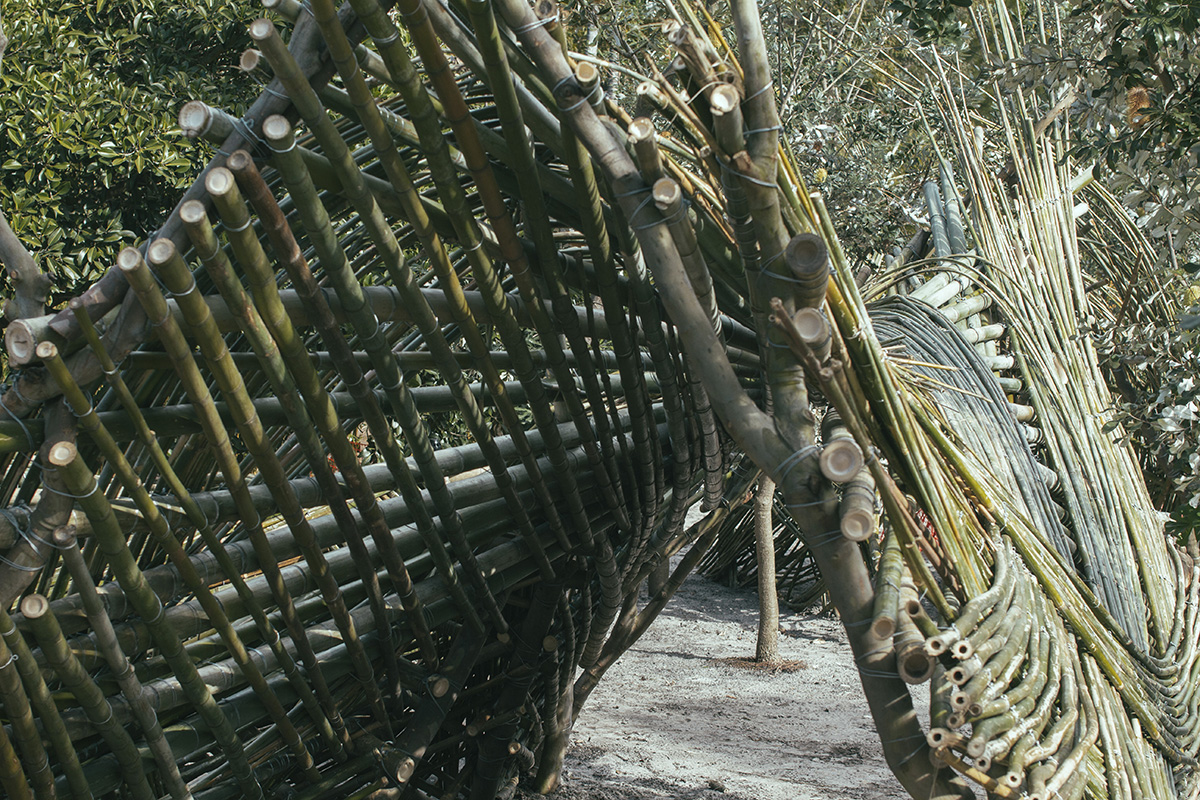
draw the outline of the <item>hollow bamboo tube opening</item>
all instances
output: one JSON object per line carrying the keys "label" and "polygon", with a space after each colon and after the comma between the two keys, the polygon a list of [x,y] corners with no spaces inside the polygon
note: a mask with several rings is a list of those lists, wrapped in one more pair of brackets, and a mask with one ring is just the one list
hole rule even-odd
{"label": "hollow bamboo tube opening", "polygon": [[861,542],[869,538],[876,531],[875,496],[875,482],[869,471],[863,468],[845,485],[840,502],[840,528],[844,537],[850,541]]}
{"label": "hollow bamboo tube opening", "polygon": [[819,308],[806,306],[797,310],[793,315],[793,320],[797,333],[804,344],[808,346],[818,363],[824,363],[829,356],[831,351],[832,340],[831,329],[823,313]]}
{"label": "hollow bamboo tube opening", "polygon": [[828,250],[822,238],[814,233],[801,233],[791,239],[785,251],[785,260],[796,281],[795,286],[795,302],[798,307],[819,307],[825,297],[829,278],[829,263]]}
{"label": "hollow bamboo tube opening", "polygon": [[647,117],[637,117],[630,124],[628,128],[629,140],[633,145],[641,174],[648,183],[653,183],[663,177],[661,157],[656,142],[656,131],[652,120]]}
{"label": "hollow bamboo tube opening", "polygon": [[844,483],[851,480],[862,471],[864,464],[863,454],[857,442],[843,424],[840,415],[830,411],[822,421],[821,429],[824,443],[819,459],[819,464],[822,474],[833,483]]}

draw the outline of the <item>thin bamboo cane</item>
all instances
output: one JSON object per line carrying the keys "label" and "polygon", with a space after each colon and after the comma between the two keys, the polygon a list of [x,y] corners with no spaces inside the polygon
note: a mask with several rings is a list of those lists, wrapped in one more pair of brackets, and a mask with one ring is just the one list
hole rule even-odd
{"label": "thin bamboo cane", "polygon": [[118,760],[130,795],[138,800],[146,800],[153,797],[137,748],[129,734],[114,721],[112,711],[102,691],[82,668],[72,653],[44,595],[32,594],[23,598],[20,607],[23,616],[30,624],[43,653],[67,689],[71,691]]}
{"label": "thin bamboo cane", "polygon": [[[0,636],[4,640],[0,645],[0,657],[6,665],[5,671],[14,666],[21,679],[30,704],[42,723],[42,729],[54,750],[72,796],[86,799],[93,797],[88,782],[85,777],[76,751],[52,697],[28,645],[14,623],[5,610],[0,609]],[[6,708],[15,709],[9,713],[15,713],[16,705],[10,706],[6,695]]]}
{"label": "thin bamboo cane", "polygon": [[[39,356],[59,384],[79,419],[81,427],[89,433],[132,497],[155,538],[167,553],[187,586],[203,606],[207,619],[220,633],[247,678],[261,695],[301,767],[313,777],[317,775],[312,760],[282,707],[274,698],[261,672],[252,660],[223,610],[192,565],[159,509],[143,486],[125,456],[99,420],[90,402],[77,385],[52,344],[45,342],[40,345]],[[134,684],[130,684],[128,690],[130,703],[140,724],[147,733],[153,728],[152,717],[143,717],[150,707]],[[111,652],[105,642],[107,632],[91,622],[101,648]],[[80,592],[90,619],[94,611],[87,606],[92,599],[86,595],[86,588],[81,588]],[[114,671],[123,679],[126,669],[113,666]],[[173,778],[168,771],[166,777],[169,782]],[[166,759],[173,766],[174,760]]]}
{"label": "thin bamboo cane", "polygon": [[16,658],[4,643],[0,642],[0,695],[4,701],[4,707],[11,720],[12,736],[21,754],[17,770],[13,770],[13,764],[18,761],[10,743],[0,745],[0,759],[4,764],[6,774],[4,782],[8,792],[15,797],[20,794],[15,787],[24,787],[26,794],[31,790],[37,799],[56,797],[54,778],[44,746],[35,724],[29,698],[23,686],[15,664]]}
{"label": "thin bamboo cane", "polygon": [[180,778],[177,765],[149,699],[132,666],[118,645],[111,621],[104,611],[71,528],[63,528],[55,533],[55,545],[63,552],[63,560],[84,603],[92,628],[123,693],[130,705],[158,767],[159,774],[173,798],[179,799],[192,797]]}
{"label": "thin bamboo cane", "polygon": [[159,648],[204,722],[209,727],[229,762],[235,779],[248,798],[261,798],[261,789],[250,768],[240,741],[196,671],[196,666],[188,659],[176,634],[164,617],[162,603],[149,587],[142,572],[134,562],[107,498],[97,492],[99,486],[71,443],[59,443],[51,448],[48,461],[58,470],[63,481],[92,521],[94,534],[127,596],[150,630]]}
{"label": "thin bamboo cane", "polygon": [[[169,283],[184,311],[185,317],[223,394],[230,405],[242,441],[254,459],[257,468],[279,506],[279,510],[301,549],[318,582],[325,600],[345,639],[355,666],[356,677],[368,688],[371,704],[378,721],[386,726],[388,718],[374,677],[374,670],[360,643],[336,582],[329,576],[327,563],[304,512],[290,486],[246,392],[244,381],[224,356],[228,351],[207,310],[189,284]],[[145,306],[156,310],[165,305],[165,300],[146,272],[145,264],[138,259],[141,269],[135,290]],[[148,254],[169,281],[189,274],[187,269],[163,269],[175,253],[173,244],[165,243]],[[188,348],[178,327],[161,327],[159,337],[179,352]],[[227,170],[209,172],[210,178],[224,174],[232,182]]]}
{"label": "thin bamboo cane", "polygon": [[263,609],[250,592],[240,570],[236,567],[225,546],[213,532],[213,524],[218,522],[203,510],[184,486],[143,417],[140,409],[81,306],[75,305],[72,309],[81,316],[79,327],[101,364],[103,372],[136,427],[140,441],[149,451],[156,468],[191,522],[195,525],[209,551],[215,559],[223,576],[231,583],[251,616],[259,633],[270,645],[291,685],[297,692],[317,729],[336,756],[342,757],[341,746],[310,688],[303,678]]}
{"label": "thin bamboo cane", "polygon": [[209,443],[238,505],[241,519],[258,556],[259,564],[272,586],[272,593],[308,673],[309,678],[338,739],[345,743],[349,739],[336,702],[330,693],[305,632],[296,618],[292,599],[281,579],[277,563],[273,560],[263,532],[260,516],[250,500],[245,481],[223,424],[215,416],[211,395],[192,358],[191,353],[174,319],[167,313],[162,296],[140,254],[128,248],[119,261],[139,298],[148,309],[147,315],[158,328],[163,342],[173,357],[176,370],[196,408]]}

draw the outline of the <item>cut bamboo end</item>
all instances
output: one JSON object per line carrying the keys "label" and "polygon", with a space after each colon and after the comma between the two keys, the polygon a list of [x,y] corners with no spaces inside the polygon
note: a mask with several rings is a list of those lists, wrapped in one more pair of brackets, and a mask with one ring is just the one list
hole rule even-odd
{"label": "cut bamboo end", "polygon": [[137,271],[143,264],[143,259],[141,254],[136,248],[130,247],[126,247],[120,251],[117,257],[117,265],[119,269],[126,273],[131,273]]}
{"label": "cut bamboo end", "polygon": [[21,612],[25,618],[30,620],[39,619],[49,613],[50,605],[46,597],[40,594],[31,594],[22,599],[20,606]]}
{"label": "cut bamboo end", "polygon": [[285,141],[293,134],[293,127],[290,121],[285,117],[281,115],[271,115],[262,123],[262,132],[264,137],[271,143],[283,142],[290,143]]}
{"label": "cut bamboo end", "polygon": [[53,534],[53,541],[56,547],[63,549],[69,549],[75,545],[76,541],[76,529],[74,525],[66,525],[56,529]]}
{"label": "cut bamboo end", "polygon": [[209,172],[205,180],[205,187],[208,192],[215,197],[225,196],[231,192],[236,187],[234,176],[229,170],[224,167],[216,167]]}
{"label": "cut bamboo end", "polygon": [[38,359],[45,360],[56,358],[58,355],[58,347],[53,343],[48,341],[44,341],[37,344],[35,349],[35,353]]}
{"label": "cut bamboo end", "polygon": [[556,636],[548,635],[543,639],[542,645],[544,652],[553,652],[557,650],[559,646],[559,642]]}
{"label": "cut bamboo end", "polygon": [[828,250],[822,238],[814,233],[802,233],[792,238],[785,249],[785,259],[790,270],[796,279],[795,300],[798,307],[818,307],[824,300],[828,284],[829,272]]}
{"label": "cut bamboo end", "polygon": [[154,266],[161,266],[169,262],[176,256],[177,250],[173,242],[169,239],[164,238],[160,238],[152,242],[147,249],[147,254],[146,258],[149,263]]}
{"label": "cut bamboo end", "polygon": [[934,668],[934,661],[924,651],[921,645],[917,644],[906,647],[898,653],[897,658],[898,671],[905,683],[912,685],[919,685],[931,679]]}
{"label": "cut bamboo end", "polygon": [[654,125],[651,119],[647,117],[636,117],[630,124],[628,128],[628,134],[631,142],[635,144],[653,140],[656,133]]}
{"label": "cut bamboo end", "polygon": [[202,138],[215,142],[224,141],[234,129],[234,119],[224,111],[212,107],[202,101],[194,100],[187,103],[179,110],[178,123],[184,136],[193,140]]}
{"label": "cut bamboo end", "polygon": [[926,735],[927,743],[934,748],[955,746],[961,742],[962,735],[950,729],[939,727],[932,727]]}
{"label": "cut bamboo end", "polygon": [[956,659],[963,660],[970,658],[973,654],[975,649],[969,640],[963,640],[954,644],[951,650],[953,655]]}
{"label": "cut bamboo end", "polygon": [[271,20],[264,18],[259,18],[252,22],[248,27],[249,34],[252,39],[257,42],[261,42],[277,34],[275,26]]}
{"label": "cut bamboo end", "polygon": [[733,113],[740,109],[740,96],[736,88],[728,84],[719,84],[712,92],[709,99],[713,115],[725,115]]}
{"label": "cut bamboo end", "polygon": [[255,48],[248,48],[242,52],[239,61],[239,68],[244,72],[253,72],[262,62],[263,56],[261,51]]}
{"label": "cut bamboo end", "polygon": [[873,512],[862,509],[852,509],[843,513],[840,524],[842,535],[849,541],[859,542],[867,540],[875,531],[875,516]]}
{"label": "cut bamboo end", "polygon": [[36,350],[40,337],[46,331],[48,318],[14,320],[5,331],[5,345],[11,364],[22,366],[31,363],[35,358]]}
{"label": "cut bamboo end", "polygon": [[861,450],[855,441],[850,438],[839,438],[827,443],[823,448],[819,460],[821,472],[827,479],[835,483],[844,483],[855,477],[865,464]]}
{"label": "cut bamboo end", "polygon": [[77,448],[73,443],[67,442],[58,442],[52,446],[48,455],[48,459],[53,466],[60,467],[64,467],[68,466],[74,462],[77,456]]}
{"label": "cut bamboo end", "polygon": [[207,220],[207,212],[203,203],[196,200],[188,200],[182,204],[179,210],[179,215],[182,221],[188,225],[193,225],[201,223]]}
{"label": "cut bamboo end", "polygon": [[450,681],[444,676],[431,676],[428,683],[429,691],[432,696],[436,698],[440,698],[446,695],[450,688]]}
{"label": "cut bamboo end", "polygon": [[896,619],[885,616],[876,616],[871,623],[871,634],[882,639],[888,639],[892,637],[896,630]]}
{"label": "cut bamboo end", "polygon": [[681,200],[682,192],[678,182],[671,178],[665,177],[658,180],[653,184],[652,193],[655,201],[659,208],[665,211],[667,208],[672,207]]}
{"label": "cut bamboo end", "polygon": [[831,329],[823,313],[819,308],[811,307],[805,307],[797,310],[793,316],[793,320],[798,334],[802,341],[810,347],[819,361],[824,361],[824,356],[828,355],[831,337]]}
{"label": "cut bamboo end", "polygon": [[243,149],[239,149],[230,155],[227,160],[228,169],[236,173],[248,169],[253,166],[254,162],[253,158],[250,153]]}

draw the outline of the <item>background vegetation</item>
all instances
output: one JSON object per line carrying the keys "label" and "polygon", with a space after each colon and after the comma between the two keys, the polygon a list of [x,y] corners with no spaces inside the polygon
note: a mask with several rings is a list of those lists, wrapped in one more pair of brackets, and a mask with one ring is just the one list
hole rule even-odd
{"label": "background vegetation", "polygon": [[[879,261],[880,253],[906,241],[924,220],[919,187],[937,170],[920,107],[926,91],[909,67],[933,46],[959,68],[963,95],[987,103],[975,86],[998,75],[1015,84],[1039,81],[1073,91],[1074,159],[1095,164],[1100,178],[1117,193],[1156,246],[1157,273],[1137,277],[1170,287],[1172,306],[1181,314],[1199,298],[1188,293],[1189,276],[1200,268],[1195,235],[1200,229],[1200,58],[1196,41],[1200,4],[1167,0],[1071,0],[1054,4],[1037,22],[1051,32],[1049,47],[1027,47],[1019,63],[1000,63],[977,32],[989,6],[969,0],[769,0],[763,4],[786,139],[811,184],[824,191],[848,251],[857,261]],[[181,103],[195,96],[239,114],[257,91],[256,82],[236,69],[237,54],[248,45],[244,23],[259,13],[249,0],[200,0],[185,4],[150,0],[65,0],[52,6],[20,0],[5,4],[3,26],[10,41],[0,74],[0,210],[53,281],[52,307],[96,278],[123,244],[152,234],[209,153],[178,136],[174,117]],[[1096,331],[1120,395],[1124,431],[1138,440],[1152,491],[1184,531],[1200,520],[1200,430],[1196,397],[1196,317],[1145,319],[1133,308],[1129,317]],[[564,5],[589,23],[575,48],[633,71],[647,69],[666,7],[608,0]],[[613,72],[610,89],[620,94],[636,91],[636,76]],[[728,28],[728,8],[717,2],[709,7],[718,24]]]}

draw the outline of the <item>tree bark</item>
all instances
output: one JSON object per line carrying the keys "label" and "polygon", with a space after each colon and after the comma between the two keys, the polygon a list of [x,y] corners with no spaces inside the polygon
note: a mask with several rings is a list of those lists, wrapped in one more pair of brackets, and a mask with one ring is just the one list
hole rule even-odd
{"label": "tree bark", "polygon": [[755,660],[761,664],[774,665],[780,664],[779,639],[779,606],[777,590],[774,540],[773,507],[775,482],[765,475],[760,481],[755,498],[754,513],[754,528],[758,576],[759,618]]}

